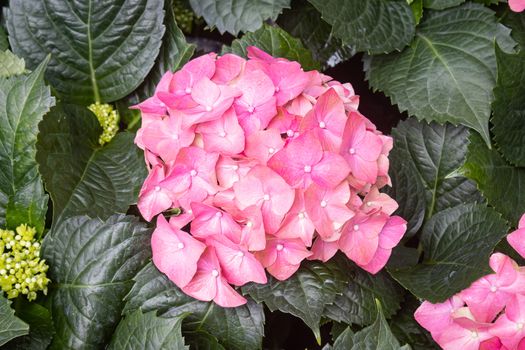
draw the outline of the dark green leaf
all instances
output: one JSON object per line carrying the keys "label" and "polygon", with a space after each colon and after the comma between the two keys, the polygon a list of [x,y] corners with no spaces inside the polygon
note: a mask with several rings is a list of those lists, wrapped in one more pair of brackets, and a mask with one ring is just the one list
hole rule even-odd
{"label": "dark green leaf", "polygon": [[411,345],[414,350],[438,350],[440,348],[433,340],[429,332],[420,326],[414,319],[414,311],[420,306],[420,302],[415,297],[407,294],[408,300],[403,303],[401,308],[398,313],[394,316],[390,322],[391,329],[396,338],[402,343],[407,343]]}
{"label": "dark green leaf", "polygon": [[29,324],[29,334],[24,336],[19,337],[9,342],[5,347],[6,350],[23,350],[27,349],[34,350],[45,350],[49,345],[55,332],[54,329],[52,317],[50,311],[45,307],[34,302],[29,302],[24,299],[19,299],[17,308],[16,315]]}
{"label": "dark green leaf", "polygon": [[284,8],[290,8],[290,0],[189,0],[192,7],[197,15],[203,17],[210,27],[216,27],[220,33],[228,32],[236,36],[240,32],[251,32],[255,31],[261,27],[264,21],[268,19],[275,20]]}
{"label": "dark green leaf", "polygon": [[506,219],[510,221],[513,227],[517,227],[518,220],[525,210],[525,192],[521,189],[525,188],[525,168],[521,167],[515,167],[510,164],[501,156],[497,150],[487,148],[482,141],[477,135],[471,135],[468,148],[467,159],[463,167],[462,172],[469,178],[473,180],[477,183],[479,189],[490,205],[496,208]]}
{"label": "dark green leaf", "polygon": [[48,114],[40,125],[37,159],[46,184],[46,189],[51,193],[55,222],[58,217],[65,218],[76,215],[87,215],[104,219],[115,213],[126,213],[130,204],[135,203],[140,189],[147,172],[141,151],[133,144],[134,135],[128,132],[118,133],[112,141],[103,147],[99,147],[98,140],[101,129],[95,116],[85,107],[59,104]]}
{"label": "dark green leaf", "polygon": [[347,286],[343,289],[343,293],[336,296],[332,304],[326,305],[323,315],[335,321],[349,324],[368,325],[374,321],[377,312],[375,301],[378,300],[384,305],[386,317],[392,316],[399,308],[400,304],[403,299],[404,290],[394,281],[388,275],[385,271],[372,275],[361,269],[344,257],[340,255],[335,258],[331,263],[337,264],[341,270],[346,274]]}
{"label": "dark green leaf", "polygon": [[517,54],[507,54],[498,47],[496,47],[496,52],[498,67],[498,79],[496,88],[494,90],[495,100],[493,104],[493,116],[492,121],[493,125],[494,139],[506,159],[518,166],[525,166],[525,101],[523,97],[525,96],[525,50],[523,49]]}
{"label": "dark green leaf", "polygon": [[440,212],[435,215],[425,224],[421,237],[421,243],[425,253],[423,263],[407,268],[388,269],[392,276],[419,298],[427,300],[433,303],[441,302],[467,287],[476,280],[489,272],[488,265],[489,256],[498,242],[506,235],[508,227],[500,214],[491,208],[478,204],[464,204]]}
{"label": "dark green leaf", "polygon": [[285,31],[278,27],[274,26],[265,25],[255,32],[245,34],[241,39],[237,39],[232,42],[231,47],[223,46],[223,53],[232,53],[246,57],[248,46],[255,46],[275,57],[280,57],[299,62],[305,70],[320,68],[318,63],[313,60],[311,52],[305,48],[299,39],[293,37]]}
{"label": "dark green leaf", "polygon": [[[158,310],[162,317],[175,317],[189,312],[183,323],[184,336],[188,335],[187,342],[195,347],[194,341],[198,341],[199,349],[205,349],[204,344],[208,344],[210,349],[218,348],[213,344],[213,337],[217,338],[221,345],[228,349],[260,349],[262,345],[262,339],[264,332],[264,315],[262,306],[249,300],[247,304],[236,308],[222,308],[211,302],[203,302],[194,299],[185,294],[163,274],[157,270],[153,264],[149,264],[134,278],[135,284],[126,298],[127,302],[123,312],[127,314],[137,309],[147,312],[154,310]],[[206,338],[211,342],[206,342],[195,334],[202,331],[206,332],[211,336]]]}
{"label": "dark green leaf", "polygon": [[307,262],[302,265],[300,269],[287,280],[281,281],[269,276],[267,285],[251,283],[242,287],[243,293],[247,294],[259,302],[264,302],[267,307],[272,311],[279,310],[285,313],[291,314],[302,319],[306,324],[313,331],[318,343],[321,339],[320,334],[319,325],[325,306],[334,302],[336,295],[341,293],[344,289],[346,282],[345,277],[339,267],[334,264],[324,264],[317,262]]}
{"label": "dark green leaf", "polygon": [[4,51],[0,50],[0,78],[6,78],[11,76],[23,74],[25,70],[25,63],[23,59],[19,58],[10,51],[8,50]]}
{"label": "dark green leaf", "polygon": [[456,6],[461,4],[466,1],[464,0],[423,0],[423,3],[424,7],[432,9],[440,10]]}
{"label": "dark green leaf", "polygon": [[4,30],[4,29],[0,24],[0,51],[4,51],[8,49],[9,49],[9,44],[7,39],[7,35]]}
{"label": "dark green leaf", "polygon": [[303,43],[311,52],[315,60],[321,62],[324,67],[332,67],[351,58],[355,54],[355,50],[347,45],[343,45],[340,39],[331,34],[332,28],[329,24],[322,20],[320,14],[309,2],[304,2],[293,7],[291,10],[286,10],[278,19],[279,25],[293,36],[299,38]]}
{"label": "dark green leaf", "polygon": [[201,330],[196,331],[185,332],[185,338],[190,345],[191,343],[191,350],[225,350],[225,348],[219,343],[217,338],[206,332]]}
{"label": "dark green leaf", "polygon": [[168,349],[179,350],[190,349],[184,343],[184,339],[181,332],[181,326],[184,315],[170,318],[164,318],[156,316],[156,310],[143,314],[140,309],[136,311],[125,316],[120,322],[111,340],[108,349],[119,350],[127,349],[132,350],[139,349],[148,350]]}
{"label": "dark green leaf", "polygon": [[[426,200],[426,218],[430,218],[435,213],[462,203],[475,202],[481,202],[482,198],[477,190],[474,182],[462,176],[455,174],[465,161],[467,150],[469,133],[467,128],[460,126],[456,127],[450,124],[441,125],[434,123],[419,122],[414,118],[410,118],[405,121],[400,122],[392,132],[395,145],[391,153],[391,166],[395,181],[398,177],[402,180],[398,183],[394,182],[395,190],[389,190],[400,204],[401,211],[397,214],[413,213],[407,217],[414,222],[414,217],[420,219],[420,212],[419,203],[414,197]],[[419,186],[414,183],[419,181],[425,189],[421,192]],[[418,225],[411,225],[410,229],[414,230]]]}
{"label": "dark green leaf", "polygon": [[398,107],[421,120],[443,122],[459,123],[474,129],[482,135],[486,143],[490,145],[490,136],[488,127],[496,75],[496,61],[494,49],[494,42],[496,38],[507,52],[513,46],[509,34],[509,30],[497,22],[493,11],[479,4],[468,3],[459,7],[440,11],[428,11],[418,28],[415,40],[402,53],[369,57],[365,61],[366,77],[374,89],[384,91]]}
{"label": "dark green leaf", "polygon": [[123,299],[133,284],[133,278],[150,256],[149,240],[151,232],[135,217],[120,215],[114,215],[104,221],[83,216],[75,216],[61,221],[46,236],[42,245],[42,255],[49,266],[49,276],[53,283],[50,294],[56,334],[51,345],[51,349],[98,349],[107,344],[112,333],[120,318],[124,304]]}
{"label": "dark green leaf", "polygon": [[407,345],[401,347],[398,341],[393,334],[382,312],[381,305],[377,300],[377,315],[374,323],[354,334],[348,327],[336,340],[334,346],[334,350],[371,350],[375,349],[388,350],[407,350],[411,348]]}
{"label": "dark green leaf", "polygon": [[419,24],[421,19],[423,15],[423,0],[416,0],[409,3],[412,10],[412,12],[414,16],[416,25]]}
{"label": "dark green leaf", "polygon": [[10,306],[11,302],[4,297],[2,292],[0,295],[0,347],[6,343],[15,338],[29,333],[29,326],[17,317],[14,314],[14,310]]}
{"label": "dark green leaf", "polygon": [[381,54],[403,49],[414,38],[415,28],[415,19],[411,9],[406,0],[309,0],[321,13],[323,19],[333,26],[332,33],[342,40],[343,44],[349,45],[358,51],[367,52],[371,54]]}
{"label": "dark green leaf", "polygon": [[163,0],[83,1],[72,4],[64,0],[36,0],[32,1],[12,0],[8,11],[7,22],[11,45],[15,53],[25,59],[28,67],[32,69],[50,53],[52,58],[46,76],[59,94],[67,101],[86,104],[96,101],[109,102],[122,98],[134,90],[143,80],[153,65],[159,49],[164,29],[162,24],[163,14]]}
{"label": "dark green leaf", "polygon": [[511,29],[511,35],[514,40],[518,43],[522,50],[525,46],[525,17],[520,13],[516,13],[507,8],[507,11],[501,19],[502,24],[503,24]]}
{"label": "dark green leaf", "polygon": [[54,103],[54,99],[50,94],[49,87],[44,84],[43,76],[47,65],[47,60],[37,67],[35,71],[28,75],[8,78],[0,78],[0,227],[14,228],[23,223],[35,227],[39,233],[43,232],[47,207],[48,197],[45,193],[35,159],[38,125],[44,115]]}

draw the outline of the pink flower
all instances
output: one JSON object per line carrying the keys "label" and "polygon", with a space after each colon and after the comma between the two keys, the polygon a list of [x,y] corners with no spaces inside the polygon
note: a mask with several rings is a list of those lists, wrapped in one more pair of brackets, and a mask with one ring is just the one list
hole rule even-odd
{"label": "pink flower", "polygon": [[271,275],[280,280],[284,280],[290,277],[299,268],[301,261],[312,254],[308,251],[300,239],[286,239],[270,238],[267,242],[266,249],[261,252],[255,254],[259,260]]}
{"label": "pink flower", "polygon": [[241,228],[229,213],[224,212],[214,207],[196,202],[192,202],[191,206],[194,217],[193,221],[191,223],[191,232],[194,237],[201,238],[206,238],[212,236],[223,236],[238,242],[241,236]]}
{"label": "pink flower", "polygon": [[138,207],[146,221],[151,221],[152,218],[163,211],[169,209],[173,203],[170,190],[163,184],[164,176],[164,168],[161,164],[154,166],[144,183],[139,194]]}
{"label": "pink flower", "polygon": [[152,236],[151,241],[153,256],[153,262],[159,270],[167,275],[169,279],[175,283],[178,287],[182,288],[186,286],[194,276],[197,270],[197,263],[200,257],[206,248],[206,245],[193,238],[187,233],[178,229],[173,228],[166,220],[163,215],[159,215],[157,219],[157,226]]}
{"label": "pink flower", "polygon": [[510,9],[515,12],[522,12],[525,8],[525,0],[510,0],[508,1]]}
{"label": "pink flower", "polygon": [[204,149],[208,152],[217,152],[223,155],[227,155],[232,156],[240,153],[244,150],[245,144],[245,136],[243,131],[238,122],[237,117],[233,108],[230,108],[218,119],[200,124],[196,130],[198,133],[202,134],[204,146]]}
{"label": "pink flower", "polygon": [[504,314],[500,315],[493,325],[490,329],[490,334],[499,338],[504,346],[510,349],[516,349],[523,338],[525,338],[525,296],[521,294],[516,294],[511,297],[508,303]]}
{"label": "pink flower", "polygon": [[236,307],[246,303],[246,299],[237,293],[228,283],[222,272],[220,264],[214,249],[212,246],[208,246],[197,263],[197,271],[194,277],[183,289],[185,293],[199,300],[208,301],[212,300],[220,306],[225,307]]}
{"label": "pink flower", "polygon": [[313,223],[308,216],[304,202],[304,195],[302,191],[298,190],[297,189],[294,203],[285,218],[281,226],[281,228],[275,235],[280,238],[300,238],[307,247],[311,246],[315,228]]}
{"label": "pink flower", "polygon": [[236,55],[232,54],[225,54],[217,59],[215,62],[215,73],[212,79],[215,82],[219,84],[226,84],[237,78],[241,73],[245,66],[246,60]]}
{"label": "pink flower", "polygon": [[324,241],[321,237],[317,237],[311,248],[312,255],[307,258],[310,260],[319,260],[325,262],[329,260],[336,254],[339,249],[338,241]]}
{"label": "pink flower", "polygon": [[518,225],[518,229],[508,235],[507,238],[508,243],[523,257],[525,258],[525,213],[521,218]]}
{"label": "pink flower", "polygon": [[452,316],[455,311],[464,306],[463,300],[459,296],[455,296],[442,303],[434,304],[424,301],[414,314],[416,321],[423,327],[431,333],[434,340],[438,338],[440,334],[446,330],[453,322]]}
{"label": "pink flower", "polygon": [[245,155],[249,158],[257,160],[261,165],[266,165],[268,160],[273,156],[284,146],[284,142],[276,129],[269,129],[267,130],[262,130],[252,133],[247,139],[245,151]]}

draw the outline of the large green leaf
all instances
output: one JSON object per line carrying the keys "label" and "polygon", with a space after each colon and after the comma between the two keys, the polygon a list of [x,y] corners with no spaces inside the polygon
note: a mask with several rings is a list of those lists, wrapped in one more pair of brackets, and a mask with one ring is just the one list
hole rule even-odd
{"label": "large green leaf", "polygon": [[340,335],[334,344],[334,350],[370,350],[374,349],[389,350],[408,350],[411,348],[407,345],[401,347],[398,341],[393,334],[386,320],[381,308],[381,304],[377,301],[376,319],[374,323],[354,334],[349,327]]}
{"label": "large green leaf", "polygon": [[84,107],[60,104],[47,114],[40,126],[37,159],[46,184],[46,188],[51,195],[53,202],[53,212],[55,220],[59,217],[64,218],[76,215],[87,215],[104,219],[115,213],[126,213],[130,204],[135,203],[141,186],[146,174],[146,169],[141,151],[133,144],[134,135],[128,132],[118,133],[111,142],[103,147],[98,146],[100,127],[94,115]]}
{"label": "large green leaf", "polygon": [[264,21],[268,19],[275,20],[284,8],[290,8],[290,0],[189,0],[192,7],[197,15],[203,17],[210,27],[216,27],[220,33],[228,32],[236,36],[240,31],[245,32],[251,32],[255,31],[261,27]]}
{"label": "large green leaf", "polygon": [[518,54],[507,54],[497,47],[496,52],[498,67],[498,77],[497,85],[494,91],[495,96],[495,100],[493,104],[493,116],[492,121],[493,125],[494,139],[504,156],[512,163],[519,166],[525,166],[525,101],[523,97],[525,96],[525,50],[523,47]]}
{"label": "large green leaf", "polygon": [[279,310],[285,313],[291,314],[302,319],[312,330],[318,342],[321,340],[319,325],[325,306],[333,303],[337,294],[341,294],[347,283],[344,275],[340,268],[334,264],[324,264],[317,262],[307,262],[302,265],[300,269],[287,280],[281,281],[269,276],[267,284],[259,284],[251,283],[242,287],[243,293],[247,294],[259,302],[264,302],[267,307],[272,311]]}
{"label": "large green leaf", "polygon": [[190,349],[184,343],[184,339],[181,332],[181,326],[184,315],[170,318],[162,318],[157,316],[155,310],[144,314],[141,310],[138,310],[125,316],[120,322],[111,340],[108,349],[113,350],[134,350],[138,349],[149,350],[168,349],[179,350]]}
{"label": "large green leaf", "polygon": [[49,276],[53,283],[50,294],[56,334],[51,345],[51,349],[98,349],[108,342],[114,328],[118,324],[124,304],[123,299],[133,285],[132,279],[150,257],[150,230],[135,217],[120,215],[113,215],[105,221],[98,218],[92,219],[86,216],[75,216],[61,221],[46,236],[42,245],[42,255],[49,266]]}
{"label": "large green leaf", "polygon": [[406,268],[394,268],[388,269],[392,276],[419,298],[427,300],[433,303],[441,302],[467,287],[476,280],[489,272],[488,263],[489,256],[498,242],[506,235],[508,228],[505,221],[494,209],[478,204],[464,204],[440,212],[435,215],[425,224],[421,237],[421,242],[424,252],[424,261],[420,264]]}
{"label": "large green leaf", "polygon": [[12,0],[8,11],[7,22],[11,45],[15,53],[25,59],[29,68],[34,68],[48,53],[52,56],[46,76],[56,90],[65,100],[79,103],[88,104],[94,101],[110,102],[126,96],[139,85],[152,67],[160,46],[164,29],[162,24],[163,14],[163,0],[113,0],[101,1],[85,0],[72,3],[65,0]]}
{"label": "large green leaf", "polygon": [[17,302],[16,316],[26,322],[29,326],[29,334],[14,339],[4,346],[2,349],[9,350],[24,350],[28,349],[33,350],[45,350],[51,342],[53,335],[55,334],[52,317],[50,311],[45,307],[34,302],[29,302],[24,299],[19,299]]}
{"label": "large green leaf", "polygon": [[6,78],[15,75],[19,75],[25,72],[25,63],[23,59],[19,58],[10,51],[8,50],[4,51],[0,50],[0,78]]}
{"label": "large green leaf", "polygon": [[44,84],[43,76],[47,63],[47,59],[37,67],[35,71],[28,75],[8,78],[0,78],[0,227],[14,228],[23,223],[35,227],[39,233],[43,232],[47,208],[48,197],[45,193],[35,159],[38,125],[44,115],[54,103],[54,99],[50,94],[49,87]]}
{"label": "large green leaf", "polygon": [[205,343],[210,349],[217,348],[216,338],[225,349],[260,349],[262,345],[262,338],[264,334],[264,316],[263,307],[249,300],[247,304],[236,308],[222,308],[211,302],[204,302],[193,299],[184,293],[152,264],[148,264],[134,279],[135,283],[132,289],[126,298],[127,302],[123,313],[128,314],[138,309],[147,312],[155,310],[163,317],[174,317],[189,313],[183,322],[183,333],[188,343],[201,349]]}
{"label": "large green leaf", "polygon": [[411,9],[406,0],[309,0],[321,13],[323,19],[333,26],[332,34],[341,39],[343,43],[349,45],[359,51],[367,52],[371,54],[381,54],[403,49],[414,38],[415,28],[415,19]]}
{"label": "large green leaf", "polygon": [[275,57],[282,57],[290,60],[299,61],[305,70],[320,68],[318,63],[313,60],[311,52],[305,48],[299,39],[293,37],[285,31],[278,27],[274,26],[265,25],[255,32],[245,34],[241,39],[237,39],[232,42],[231,47],[223,46],[223,53],[232,53],[246,57],[247,53],[247,47],[251,46],[255,46],[265,51]]}
{"label": "large green leaf", "polygon": [[386,317],[390,317],[398,310],[403,299],[404,289],[399,286],[385,271],[372,275],[358,267],[343,256],[338,256],[330,263],[336,263],[345,274],[348,282],[347,286],[343,289],[343,293],[336,296],[332,304],[326,305],[323,315],[335,321],[349,324],[366,325],[370,324],[375,320],[377,311],[375,301],[379,300],[385,309]]}
{"label": "large green leaf", "polygon": [[461,4],[466,1],[464,0],[424,0],[423,3],[424,7],[432,9],[441,10],[447,8],[456,6]]}
{"label": "large green leaf", "polygon": [[284,11],[282,15],[278,18],[279,25],[293,36],[299,38],[303,43],[312,53],[315,60],[320,62],[325,67],[332,67],[350,58],[355,54],[355,50],[347,45],[343,45],[341,40],[332,35],[332,27],[327,23],[321,19],[320,14],[312,5],[307,2],[303,2],[289,10]]}
{"label": "large green leaf", "polygon": [[14,310],[10,306],[11,302],[4,297],[2,292],[0,295],[0,347],[6,343],[15,338],[29,333],[29,326],[17,317],[14,314]]}
{"label": "large green leaf", "polygon": [[7,39],[7,35],[5,32],[3,27],[1,25],[0,28],[0,51],[4,51],[8,49],[9,48],[9,44]]}
{"label": "large green leaf", "polygon": [[[419,203],[413,198],[419,198],[426,202],[425,217],[429,218],[437,212],[464,203],[482,201],[482,197],[477,190],[474,182],[460,175],[455,174],[465,161],[467,150],[469,133],[467,128],[460,126],[456,127],[450,124],[440,125],[434,122],[430,123],[420,122],[413,117],[401,122],[392,132],[394,140],[394,147],[391,153],[391,165],[394,181],[400,177],[400,183],[393,183],[394,187],[390,192],[400,205],[400,214],[415,213],[408,216],[409,220],[416,216],[420,220],[420,208],[414,205]],[[424,190],[420,191],[415,182],[422,183]],[[410,229],[415,229],[418,225],[411,225]]]}
{"label": "large green leaf", "polygon": [[511,28],[511,35],[514,40],[518,43],[520,48],[523,49],[525,46],[525,17],[520,13],[516,13],[507,8],[505,13],[501,18],[501,23],[510,28]]}
{"label": "large green leaf", "polygon": [[414,41],[402,53],[369,57],[365,61],[366,77],[373,89],[384,91],[398,107],[421,120],[434,121],[441,123],[448,122],[465,125],[479,132],[483,137],[486,143],[491,144],[488,126],[496,76],[496,61],[494,49],[494,42],[496,38],[505,50],[509,51],[513,45],[508,29],[497,22],[493,11],[479,4],[468,3],[462,6],[441,11],[427,11],[418,29]]}
{"label": "large green leaf", "polygon": [[521,167],[515,167],[508,163],[500,154],[496,149],[489,150],[477,135],[471,135],[467,155],[467,159],[462,169],[463,174],[477,183],[479,189],[490,205],[502,214],[507,220],[511,221],[511,225],[516,227],[522,213],[525,212],[525,192],[521,189],[525,188],[525,168]]}

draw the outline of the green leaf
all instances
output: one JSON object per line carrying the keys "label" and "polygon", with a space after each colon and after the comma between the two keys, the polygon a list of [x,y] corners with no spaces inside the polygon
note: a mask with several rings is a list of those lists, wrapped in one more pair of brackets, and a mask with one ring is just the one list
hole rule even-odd
{"label": "green leaf", "polygon": [[376,306],[375,301],[379,299],[385,308],[386,317],[390,317],[398,310],[403,299],[404,290],[394,281],[388,275],[385,271],[381,271],[373,276],[349,261],[346,257],[339,255],[332,262],[337,264],[344,273],[348,282],[342,294],[337,294],[332,304],[326,305],[323,315],[337,322],[343,322],[347,324],[368,325],[372,323],[376,316]]}
{"label": "green leaf", "polygon": [[7,37],[7,35],[5,32],[3,27],[1,25],[0,27],[0,51],[4,51],[9,49],[9,45]]}
{"label": "green leaf", "polygon": [[410,6],[412,10],[412,12],[414,16],[416,25],[419,24],[421,19],[423,15],[423,0],[415,0],[410,3]]}
{"label": "green leaf", "polygon": [[50,53],[51,59],[46,77],[64,100],[81,104],[89,104],[95,101],[110,102],[122,98],[137,88],[150,70],[158,53],[164,29],[162,24],[163,14],[163,0],[149,0],[123,1],[111,0],[102,2],[89,0],[77,2],[73,5],[63,0],[37,0],[28,2],[23,0],[12,0],[7,15],[7,25],[13,52],[25,59],[28,67],[32,69]]}
{"label": "green leaf", "polygon": [[0,77],[0,227],[7,227],[12,229],[24,223],[36,228],[39,233],[43,232],[47,207],[48,197],[45,193],[35,159],[38,125],[44,115],[54,103],[54,99],[50,94],[49,87],[44,84],[43,76],[48,61],[46,60],[39,65],[34,72],[26,76],[17,76],[6,79]]}
{"label": "green leaf", "polygon": [[115,332],[109,345],[108,349],[113,350],[130,349],[128,350],[142,349],[146,350],[169,349],[177,350],[190,349],[184,343],[184,339],[181,332],[181,326],[184,315],[178,317],[168,318],[161,318],[156,315],[156,311],[152,311],[144,314],[139,310],[136,311],[124,317],[120,322]]}
{"label": "green leaf", "polygon": [[[211,302],[203,302],[192,298],[184,293],[152,264],[150,263],[134,277],[135,284],[126,298],[127,302],[123,312],[127,314],[139,309],[145,312],[157,310],[162,317],[175,317],[186,313],[190,314],[183,320],[183,332],[188,343],[196,347],[195,341],[198,341],[199,349],[204,349],[203,344],[208,344],[210,349],[219,348],[214,344],[214,336],[225,349],[260,349],[262,345],[262,338],[264,334],[264,316],[263,307],[249,300],[247,304],[236,308],[222,308]],[[202,331],[211,335],[205,339],[198,339]]]}
{"label": "green leaf", "polygon": [[265,25],[255,32],[245,34],[241,39],[237,39],[232,42],[231,47],[223,46],[223,53],[232,53],[246,57],[247,53],[247,47],[251,46],[255,46],[275,57],[282,57],[290,60],[297,61],[302,65],[305,70],[315,69],[319,69],[319,64],[313,60],[311,52],[305,48],[299,39],[293,37],[285,31],[278,27],[274,26]]}
{"label": "green leaf", "polygon": [[14,314],[14,310],[10,306],[11,302],[4,297],[2,293],[0,293],[0,347],[6,343],[15,338],[29,333],[29,326],[17,317]]}
{"label": "green leaf", "polygon": [[441,348],[433,341],[430,333],[420,326],[414,319],[414,313],[421,303],[416,298],[411,295],[407,294],[408,300],[403,303],[398,313],[390,320],[390,325],[392,332],[401,343],[407,343],[411,345],[414,350],[437,350]]}
{"label": "green leaf", "polygon": [[517,42],[522,51],[525,46],[525,17],[520,13],[516,13],[507,8],[504,14],[501,19],[501,23],[510,28],[511,28],[511,35],[513,39]]}
{"label": "green leaf", "polygon": [[16,338],[4,346],[5,350],[22,350],[26,349],[37,350],[45,350],[51,342],[53,335],[55,334],[52,317],[50,311],[45,307],[34,302],[29,302],[24,299],[20,298],[17,301],[17,307],[16,316],[20,318],[29,324],[29,334]]}
{"label": "green leaf", "polygon": [[374,323],[354,334],[353,334],[349,327],[339,336],[334,345],[334,350],[370,350],[374,349],[389,350],[407,350],[411,348],[407,345],[401,347],[398,341],[393,334],[386,320],[381,308],[379,301],[377,301],[377,316]]}
{"label": "green leaf", "polygon": [[[392,132],[394,140],[394,147],[391,153],[394,179],[401,176],[401,180],[408,179],[399,183],[393,183],[396,190],[390,190],[400,205],[402,210],[400,214],[414,212],[419,213],[407,216],[411,218],[415,216],[420,219],[419,207],[413,207],[414,196],[425,200],[426,204],[425,214],[427,219],[437,212],[463,203],[476,202],[481,202],[482,198],[477,190],[474,182],[456,173],[465,161],[467,151],[469,130],[465,127],[448,124],[440,125],[434,122],[430,123],[420,122],[414,118],[410,118],[405,121],[400,122]],[[414,182],[422,183],[424,189],[422,192]]]}
{"label": "green leaf", "polygon": [[525,50],[522,48],[518,54],[507,54],[498,47],[496,47],[496,52],[498,67],[498,79],[496,88],[494,90],[495,100],[493,104],[493,116],[492,120],[493,126],[494,139],[505,158],[515,165],[525,167],[525,101],[522,96],[525,96]]}
{"label": "green leaf", "polygon": [[497,22],[493,11],[479,4],[468,3],[459,7],[440,11],[428,11],[418,28],[414,41],[403,52],[394,54],[369,57],[365,59],[366,78],[374,90],[381,90],[403,111],[408,111],[409,115],[415,115],[418,119],[443,123],[462,124],[480,132],[486,143],[491,144],[488,126],[496,76],[496,61],[494,49],[495,38],[506,50],[510,50],[512,45],[508,29]]}
{"label": "green leaf", "polygon": [[334,264],[324,264],[317,262],[305,262],[296,273],[286,280],[280,281],[270,276],[267,284],[259,284],[251,283],[242,287],[243,293],[249,295],[255,300],[259,302],[264,302],[267,307],[272,311],[279,310],[282,312],[291,314],[302,319],[313,332],[319,343],[321,338],[319,326],[323,311],[326,305],[333,303],[337,295],[343,291],[346,284],[345,277],[339,267]]}
{"label": "green leaf", "polygon": [[333,26],[332,31],[333,35],[341,39],[343,43],[352,47],[361,52],[367,52],[371,54],[381,54],[403,49],[414,38],[415,28],[415,19],[410,7],[405,0],[307,0],[321,12],[323,19]]}
{"label": "green leaf", "polygon": [[97,218],[93,219],[86,216],[75,216],[59,222],[44,238],[42,246],[42,255],[50,267],[48,274],[53,283],[50,294],[52,311],[56,334],[51,345],[51,349],[98,349],[107,344],[115,326],[118,324],[124,304],[123,299],[133,284],[132,279],[150,257],[150,230],[135,217],[120,215],[113,215],[105,221]]}
{"label": "green leaf", "polygon": [[508,227],[500,214],[491,208],[477,204],[464,204],[440,212],[435,215],[425,224],[421,237],[421,242],[424,252],[424,261],[420,264],[407,268],[393,268],[388,270],[393,277],[416,296],[434,303],[441,302],[467,287],[476,280],[489,272],[488,265],[489,256],[498,242],[506,235]]}
{"label": "green leaf", "polygon": [[467,159],[462,169],[463,174],[477,183],[479,189],[490,205],[505,216],[504,217],[511,222],[511,226],[516,227],[522,213],[525,212],[525,192],[519,189],[525,188],[525,168],[521,167],[515,167],[508,163],[500,154],[497,150],[489,150],[477,135],[471,135],[467,155]]}
{"label": "green leaf", "polygon": [[282,15],[278,17],[278,22],[281,27],[293,36],[299,38],[303,43],[311,52],[315,60],[321,62],[323,67],[332,67],[351,58],[355,54],[355,50],[347,45],[343,45],[340,39],[331,34],[332,28],[330,25],[321,19],[320,14],[312,5],[307,2],[303,2],[289,10],[284,11]]}
{"label": "green leaf", "polygon": [[101,129],[95,116],[85,107],[58,104],[44,119],[40,126],[37,159],[46,184],[46,188],[51,195],[53,202],[53,211],[55,223],[59,217],[64,218],[76,215],[87,215],[104,219],[115,213],[126,213],[130,204],[135,203],[140,189],[147,172],[141,151],[133,144],[134,135],[127,132],[118,133],[110,143],[102,147],[97,143]]}
{"label": "green leaf", "polygon": [[206,332],[201,330],[197,331],[191,332],[184,336],[188,343],[192,345],[192,349],[201,350],[225,350],[225,348],[218,342],[217,338]]}
{"label": "green leaf", "polygon": [[450,7],[454,7],[463,3],[466,0],[423,0],[423,6],[427,8],[439,10],[445,9]]}
{"label": "green leaf", "polygon": [[240,32],[253,32],[260,28],[265,20],[269,19],[274,21],[284,8],[290,8],[290,0],[189,0],[190,4],[197,15],[204,18],[210,27],[216,27],[222,35],[226,31],[236,36]]}
{"label": "green leaf", "polygon": [[10,51],[9,50],[3,51],[0,50],[0,78],[5,78],[16,75],[19,75],[25,72],[25,63],[23,59],[19,58]]}

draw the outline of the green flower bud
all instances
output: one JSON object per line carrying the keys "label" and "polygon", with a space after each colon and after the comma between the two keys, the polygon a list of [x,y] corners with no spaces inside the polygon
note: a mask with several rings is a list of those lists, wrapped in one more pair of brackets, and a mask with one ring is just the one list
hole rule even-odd
{"label": "green flower bud", "polygon": [[117,133],[119,128],[118,124],[120,118],[118,112],[114,110],[112,106],[108,104],[102,104],[98,102],[90,105],[88,109],[94,113],[98,120],[103,130],[103,131],[99,138],[99,144],[103,145],[111,140]]}

